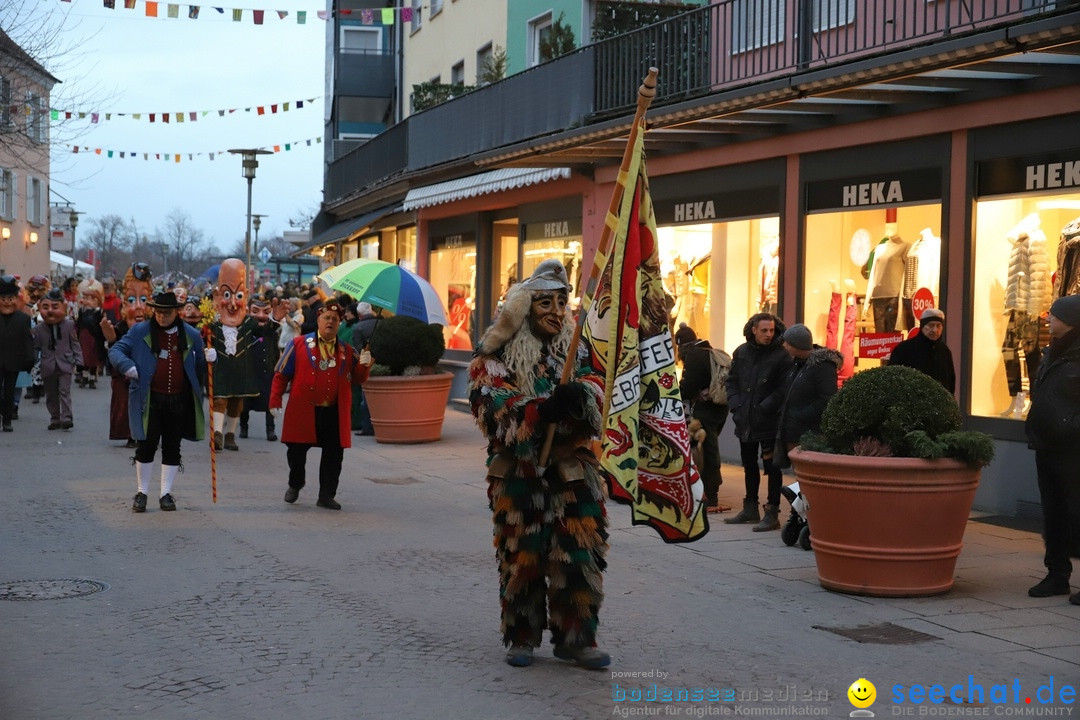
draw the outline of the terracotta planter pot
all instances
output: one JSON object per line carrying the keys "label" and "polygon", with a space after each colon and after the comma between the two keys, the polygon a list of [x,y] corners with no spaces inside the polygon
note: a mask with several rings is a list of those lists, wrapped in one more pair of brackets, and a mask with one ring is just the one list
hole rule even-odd
{"label": "terracotta planter pot", "polygon": [[908,458],[845,456],[795,449],[790,455],[801,492],[810,504],[807,514],[820,584],[830,590],[856,594],[891,597],[928,596],[947,592],[953,585],[956,560],[962,548],[963,535],[982,469],[951,459],[928,460]]}
{"label": "terracotta planter pot", "polygon": [[453,377],[453,373],[437,373],[430,375],[408,376],[373,376],[363,383],[365,398],[368,404],[377,442],[399,444],[433,442],[441,439],[441,432]]}

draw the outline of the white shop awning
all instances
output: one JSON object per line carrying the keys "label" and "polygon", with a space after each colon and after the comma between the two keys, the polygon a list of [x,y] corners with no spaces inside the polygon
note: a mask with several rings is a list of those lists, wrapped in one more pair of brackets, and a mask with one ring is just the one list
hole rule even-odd
{"label": "white shop awning", "polygon": [[405,211],[434,206],[463,199],[534,185],[553,180],[568,179],[571,175],[571,168],[504,168],[410,190],[402,204]]}

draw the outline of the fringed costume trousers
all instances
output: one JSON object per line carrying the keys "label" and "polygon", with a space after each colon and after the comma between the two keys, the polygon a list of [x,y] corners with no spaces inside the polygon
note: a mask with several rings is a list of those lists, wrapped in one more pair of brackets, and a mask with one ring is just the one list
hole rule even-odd
{"label": "fringed costume trousers", "polygon": [[[600,606],[603,598],[602,573],[606,566],[607,520],[601,480],[592,466],[583,467],[584,478],[566,481],[553,465],[542,478],[528,477],[512,471],[501,477],[489,476],[489,498],[494,520],[494,539],[500,574],[501,627],[504,645],[541,646],[543,629],[551,627],[553,644],[580,647],[594,647]],[[523,463],[518,471],[532,469]]]}

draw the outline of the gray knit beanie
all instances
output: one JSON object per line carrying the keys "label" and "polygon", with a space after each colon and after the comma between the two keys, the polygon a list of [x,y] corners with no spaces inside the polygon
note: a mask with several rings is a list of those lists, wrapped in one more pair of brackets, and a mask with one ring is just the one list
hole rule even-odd
{"label": "gray knit beanie", "polygon": [[804,351],[808,351],[813,349],[813,340],[811,330],[805,325],[800,323],[793,325],[785,330],[782,336],[782,341],[796,349]]}

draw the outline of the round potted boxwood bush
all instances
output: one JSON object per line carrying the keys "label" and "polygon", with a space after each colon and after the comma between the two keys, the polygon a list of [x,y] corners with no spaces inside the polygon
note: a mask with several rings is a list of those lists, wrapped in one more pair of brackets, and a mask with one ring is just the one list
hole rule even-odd
{"label": "round potted boxwood bush", "polygon": [[435,367],[446,350],[442,326],[428,323],[406,316],[396,315],[379,321],[373,331],[369,346],[373,361],[370,377],[363,385],[365,399],[368,404],[377,443],[419,443],[439,440],[453,377],[452,373],[438,371]]}
{"label": "round potted boxwood bush", "polygon": [[829,590],[883,596],[922,596],[943,593],[952,587],[956,562],[982,467],[990,462],[994,453],[993,439],[983,433],[963,431],[957,401],[937,381],[912,368],[887,366],[860,372],[847,381],[825,408],[819,433],[806,433],[791,458],[801,491],[809,504],[808,514],[820,583]]}

